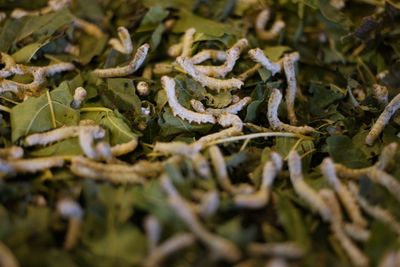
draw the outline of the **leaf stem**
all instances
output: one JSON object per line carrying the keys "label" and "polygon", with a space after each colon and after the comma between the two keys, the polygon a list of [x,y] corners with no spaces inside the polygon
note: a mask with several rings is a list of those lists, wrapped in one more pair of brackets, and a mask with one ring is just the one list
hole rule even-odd
{"label": "leaf stem", "polygon": [[85,107],[80,109],[80,112],[113,112],[113,110],[103,107]]}
{"label": "leaf stem", "polygon": [[49,106],[52,122],[53,128],[57,128],[56,118],[55,116],[54,109],[51,97],[49,91],[50,90],[46,90],[46,95],[48,100]]}
{"label": "leaf stem", "polygon": [[225,143],[238,141],[243,140],[258,138],[263,137],[284,137],[293,138],[312,139],[311,137],[304,136],[299,134],[284,132],[262,132],[264,133],[259,133],[243,135],[239,136],[231,137],[226,138],[217,140],[209,143],[206,145],[208,146]]}

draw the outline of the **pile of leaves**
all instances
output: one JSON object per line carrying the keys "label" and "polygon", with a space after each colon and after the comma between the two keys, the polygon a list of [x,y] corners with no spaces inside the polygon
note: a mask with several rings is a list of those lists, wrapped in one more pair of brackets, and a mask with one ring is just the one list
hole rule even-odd
{"label": "pile of leaves", "polygon": [[[374,86],[386,87],[389,101],[400,93],[400,5],[390,0],[354,0],[340,1],[318,0],[194,0],[73,0],[61,9],[18,17],[10,15],[17,9],[28,11],[40,10],[48,5],[47,1],[0,0],[0,41],[0,52],[11,56],[18,65],[43,66],[64,62],[74,63],[75,69],[49,76],[39,90],[23,96],[0,89],[0,147],[21,146],[26,159],[49,157],[60,157],[67,161],[62,167],[47,169],[33,173],[6,175],[6,159],[0,158],[0,263],[10,266],[265,266],[269,260],[270,266],[343,266],[354,266],[346,250],[331,230],[330,225],[293,188],[287,162],[289,153],[295,151],[301,156],[304,181],[316,191],[331,187],[319,168],[325,157],[350,168],[364,168],[375,164],[385,146],[399,142],[400,117],[395,114],[373,145],[366,145],[365,139],[372,126],[385,107],[374,95]],[[316,130],[309,136],[272,131],[267,118],[269,96],[274,88],[286,91],[287,83],[284,73],[274,75],[263,67],[245,81],[241,89],[218,92],[207,90],[183,70],[167,52],[170,47],[180,42],[187,29],[196,29],[192,47],[193,53],[207,49],[228,50],[238,39],[247,38],[250,48],[260,47],[269,59],[277,62],[285,54],[297,51],[300,55],[296,73],[298,88],[295,109],[300,125],[310,125]],[[186,157],[171,161],[172,156],[154,151],[157,142],[183,142],[189,144],[207,135],[223,130],[222,126],[190,122],[174,115],[160,81],[161,75],[154,71],[156,65],[169,67],[167,75],[175,79],[178,98],[182,106],[190,109],[190,99],[196,99],[208,107],[220,108],[228,106],[234,97],[251,97],[251,102],[237,114],[243,122],[243,133],[235,138],[223,138],[212,142],[222,151],[230,181],[235,186],[260,187],[263,167],[271,158],[271,152],[277,152],[284,161],[283,168],[275,179],[267,205],[253,209],[236,206],[233,195],[221,188],[213,167],[206,178],[196,171],[196,162]],[[111,147],[138,139],[137,149],[111,162],[130,166],[139,162],[162,163],[162,170],[153,176],[151,166],[140,171],[150,173],[142,184],[118,183],[72,174],[68,161],[84,154],[77,137],[42,146],[28,146],[24,140],[29,135],[67,126],[77,126],[82,120],[92,120],[106,131],[104,139]],[[206,193],[215,192],[219,204],[206,216],[196,215],[204,229],[236,246],[241,255],[230,261],[215,252],[182,217],[174,206],[168,181],[183,199],[195,207]],[[364,213],[367,223],[368,239],[355,241],[356,246],[369,258],[369,266],[375,266],[400,249],[399,234],[388,223]],[[146,42],[151,46],[144,63],[138,71],[124,77],[98,78],[92,70],[125,65],[131,58],[108,45],[109,38],[118,38],[117,29],[121,25],[130,32],[134,51]],[[363,175],[354,181],[360,186],[360,194],[373,205],[378,205],[393,215],[395,223],[400,220],[397,197]],[[276,18],[284,21],[286,27],[270,40],[260,40],[254,27],[257,14],[266,7],[272,11],[267,29]],[[151,265],[148,258],[158,248],[179,234],[186,235],[189,245],[172,251],[161,263]],[[74,234],[75,244],[66,246],[66,240],[71,231],[71,218],[64,216],[59,206],[67,200],[80,213],[78,231]],[[301,255],[290,255],[290,247],[284,247],[281,252],[255,253],[249,247],[254,244],[295,244]],[[244,52],[228,77],[235,77],[254,66],[254,62]],[[400,150],[396,151],[387,170],[396,182],[400,177]],[[88,94],[80,108],[70,107],[77,87],[84,87]],[[91,23],[101,30],[101,35],[91,34],[75,26],[77,19]],[[6,79],[28,84],[32,78],[28,75],[16,75]],[[150,91],[140,95],[137,86],[139,82],[146,82]],[[287,122],[287,110],[282,103],[279,109],[280,120]],[[211,165],[210,152],[206,146],[199,154]],[[161,232],[152,247],[151,225]],[[154,70],[150,77],[143,75],[147,67]],[[343,7],[334,6],[336,2],[343,2]],[[0,62],[0,72],[6,65]]]}

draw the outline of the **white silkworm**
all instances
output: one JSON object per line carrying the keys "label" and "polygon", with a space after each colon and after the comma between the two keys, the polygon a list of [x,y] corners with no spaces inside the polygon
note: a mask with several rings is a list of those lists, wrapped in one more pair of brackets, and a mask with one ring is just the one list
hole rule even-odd
{"label": "white silkworm", "polygon": [[345,6],[345,0],[330,0],[330,2],[329,2],[331,6],[333,6],[335,9],[340,10],[344,8]]}
{"label": "white silkworm", "polygon": [[366,144],[371,146],[379,136],[388,122],[396,111],[400,108],[400,94],[398,94],[391,100],[372,127],[365,140]]}
{"label": "white silkworm", "polygon": [[378,160],[375,164],[374,166],[378,169],[383,171],[384,170],[385,170],[390,163],[393,160],[398,148],[398,144],[395,142],[393,142],[383,148],[380,155]]}
{"label": "white silkworm", "polygon": [[152,71],[154,75],[160,75],[158,76],[167,75],[171,73],[175,70],[175,67],[170,63],[164,62],[160,62],[162,63],[158,63],[154,64]]}
{"label": "white silkworm", "polygon": [[195,80],[204,86],[209,88],[209,89],[218,91],[225,90],[229,90],[240,89],[243,84],[243,82],[235,78],[225,79],[218,79],[206,76],[198,71],[194,65],[188,57],[177,57],[176,61],[185,71],[187,73]]}
{"label": "white silkworm", "polygon": [[311,187],[305,182],[302,173],[302,168],[300,156],[297,152],[293,150],[289,153],[288,158],[288,162],[290,177],[293,186],[296,193],[310,205],[312,209],[316,210],[320,214],[324,221],[329,221],[332,215],[329,207],[325,203],[319,194]]}
{"label": "white silkworm", "polygon": [[262,243],[250,243],[247,248],[250,255],[257,256],[267,256],[280,257],[288,259],[298,259],[304,256],[304,251],[300,245],[294,242],[290,242]]}
{"label": "white silkworm", "polygon": [[70,5],[71,4],[71,0],[49,0],[47,6],[37,10],[29,11],[20,8],[14,9],[10,16],[13,18],[18,19],[27,16],[38,16],[47,14],[51,12],[60,10],[61,9]]}
{"label": "white silkworm", "polygon": [[186,57],[187,57],[191,56],[192,52],[192,47],[194,40],[194,36],[196,32],[195,28],[190,28],[186,30],[182,41],[182,49],[181,56]]}
{"label": "white silkworm", "polygon": [[191,60],[193,64],[199,64],[211,59],[211,60],[216,61],[226,61],[227,54],[226,51],[221,50],[205,49],[196,54],[191,57]]}
{"label": "white silkworm", "polygon": [[280,63],[275,63],[273,62],[265,56],[264,52],[259,48],[255,48],[248,51],[248,54],[252,60],[259,64],[266,69],[271,72],[272,75],[274,75],[280,72],[281,72],[281,68],[282,68]]}
{"label": "white silkworm", "polygon": [[48,131],[47,132],[31,134],[25,138],[25,144],[28,146],[43,145],[47,145],[59,141],[79,136],[81,131],[91,131],[96,133],[97,138],[95,139],[102,138],[105,134],[103,129],[96,125],[80,125],[78,126],[65,126]]}
{"label": "white silkworm", "polygon": [[153,151],[168,154],[176,154],[188,157],[190,158],[200,151],[200,147],[192,146],[186,143],[177,141],[173,141],[175,142],[157,142],[154,147]]}
{"label": "white silkworm", "polygon": [[112,153],[110,144],[106,142],[102,141],[96,144],[95,149],[96,159],[103,160],[107,162],[112,162],[114,159]]}
{"label": "white silkworm", "polygon": [[387,210],[377,205],[372,205],[363,197],[359,194],[359,189],[357,185],[353,182],[349,182],[349,186],[350,190],[355,198],[356,198],[362,209],[369,215],[375,219],[384,223],[389,227],[398,235],[400,235],[400,224],[391,213]]}
{"label": "white silkworm", "polygon": [[270,30],[265,30],[265,27],[270,18],[270,9],[266,8],[259,13],[256,19],[255,26],[256,33],[258,38],[262,40],[271,40],[277,37],[277,36],[282,30],[285,26],[285,25],[284,21],[280,20],[276,20],[273,24]]}
{"label": "white silkworm", "polygon": [[172,57],[176,57],[180,56],[182,52],[183,45],[182,43],[178,43],[173,45],[172,45],[168,48],[167,53],[168,55]]}
{"label": "white silkworm", "polygon": [[129,153],[133,151],[137,148],[138,142],[137,138],[135,138],[130,141],[125,143],[115,145],[111,147],[111,152],[114,157],[118,157]]}
{"label": "white silkworm", "polygon": [[62,199],[57,202],[57,209],[61,216],[68,219],[68,227],[65,240],[64,241],[64,249],[69,250],[73,249],[75,247],[79,240],[80,229],[82,224],[83,210],[79,204],[75,201],[70,199]]}
{"label": "white silkworm", "polygon": [[247,104],[251,102],[251,97],[245,97],[243,98],[237,102],[227,107],[219,109],[209,108],[208,108],[204,111],[207,113],[213,114],[215,116],[217,116],[225,113],[236,114],[242,110]]}
{"label": "white silkworm", "polygon": [[234,194],[236,191],[235,187],[233,186],[231,182],[227,171],[226,164],[221,151],[218,146],[211,146],[209,149],[209,153],[212,165],[214,169],[216,176],[217,182],[222,189],[231,194]]}
{"label": "white silkworm", "polygon": [[137,49],[136,53],[132,60],[125,66],[112,68],[102,69],[95,69],[93,72],[95,75],[101,78],[118,77],[122,77],[130,75],[137,71],[142,65],[144,62],[147,56],[150,46],[146,43],[141,46]]}
{"label": "white silkworm", "polygon": [[299,60],[299,53],[297,52],[293,52],[295,53],[288,54],[284,56],[282,61],[284,71],[286,76],[287,82],[286,96],[285,97],[288,115],[289,120],[291,125],[296,125],[297,123],[297,118],[295,112],[295,100],[297,89],[297,84],[295,72],[295,65],[294,67],[295,62]]}
{"label": "white silkworm", "polygon": [[10,249],[2,242],[0,240],[0,266],[9,267],[19,267],[20,265],[17,259]]}
{"label": "white silkworm", "polygon": [[124,27],[120,26],[117,30],[119,39],[113,38],[112,37],[109,41],[109,45],[111,45],[114,49],[123,54],[131,54],[133,50],[133,47],[129,31]]}
{"label": "white silkworm", "polygon": [[77,156],[72,159],[70,169],[72,173],[80,177],[85,178],[108,181],[117,184],[143,184],[145,180],[142,176],[135,171],[135,169],[130,166],[119,164],[105,164],[93,161],[83,157]]}
{"label": "white silkworm", "polygon": [[56,167],[62,167],[64,164],[64,158],[56,156],[48,157],[26,159],[22,159],[12,160],[8,161],[0,160],[0,171],[3,175],[8,176],[14,176],[19,173],[34,173],[48,169]]}
{"label": "white silkworm", "polygon": [[2,52],[0,52],[0,62],[5,65],[4,66],[0,71],[0,78],[5,78],[11,76],[16,73],[18,69],[15,61],[12,56]]}
{"label": "white silkworm", "polygon": [[11,147],[1,148],[0,149],[0,159],[8,159],[6,160],[15,159],[19,159],[23,157],[24,153],[24,151],[22,147],[14,146],[9,146]]}
{"label": "white silkworm", "polygon": [[150,92],[150,87],[148,83],[144,81],[141,81],[137,84],[136,89],[137,91],[140,96],[147,96]]}
{"label": "white silkworm", "polygon": [[74,92],[73,100],[71,104],[71,107],[75,109],[79,109],[81,107],[82,103],[85,99],[87,95],[87,91],[82,87],[77,87]]}
{"label": "white silkworm", "polygon": [[388,103],[388,90],[386,86],[378,84],[373,84],[372,89],[372,94],[373,96],[378,102],[380,104],[385,107]]}
{"label": "white silkworm", "polygon": [[281,156],[277,152],[272,152],[270,156],[271,160],[266,162],[263,168],[261,185],[258,191],[253,194],[239,194],[235,195],[234,200],[235,204],[239,207],[253,208],[256,209],[260,208],[264,206],[268,203],[270,196],[271,189],[273,182],[281,169],[283,164]]}
{"label": "white silkworm", "polygon": [[229,72],[231,72],[236,62],[239,58],[242,51],[248,46],[248,42],[247,39],[240,39],[228,50],[226,52],[226,58],[225,62],[221,65],[217,66],[199,65],[196,65],[195,68],[201,73],[207,76],[214,77],[222,78],[226,76]]}
{"label": "white silkworm", "polygon": [[278,109],[282,99],[282,95],[280,91],[277,89],[273,89],[270,96],[268,103],[268,111],[267,115],[270,125],[273,130],[281,130],[294,133],[303,134],[307,134],[311,133],[315,131],[313,127],[307,126],[294,126],[286,124],[280,121],[278,117]]}
{"label": "white silkworm", "polygon": [[258,63],[251,67],[242,73],[237,77],[238,79],[244,82],[245,81],[256,73],[262,66],[262,65]]}
{"label": "white silkworm", "polygon": [[205,113],[206,111],[204,106],[201,101],[199,101],[195,99],[191,99],[190,102],[191,106],[196,112],[201,113]]}
{"label": "white silkworm", "polygon": [[234,243],[229,240],[211,233],[202,225],[196,216],[190,205],[182,198],[173,185],[169,177],[165,173],[161,178],[161,184],[164,190],[168,195],[168,202],[171,207],[178,216],[198,239],[206,245],[216,258],[220,259],[224,259],[230,262],[236,261],[241,257],[241,253]]}
{"label": "white silkworm", "polygon": [[105,132],[102,128],[98,127],[84,127],[79,130],[79,143],[82,150],[85,155],[90,158],[95,159],[98,157],[98,153],[94,147],[94,143],[95,139],[99,139],[104,137],[105,136]]}
{"label": "white silkworm", "polygon": [[186,120],[190,122],[203,123],[210,123],[214,124],[216,122],[214,116],[207,114],[197,113],[187,109],[180,104],[176,96],[175,87],[175,83],[174,79],[164,75],[161,79],[162,86],[166,93],[167,94],[169,106],[170,106],[174,115]]}
{"label": "white silkworm", "polygon": [[104,34],[100,28],[97,25],[84,20],[76,17],[74,17],[72,24],[77,28],[81,30],[87,34],[96,38],[102,38],[102,37]]}
{"label": "white silkworm", "polygon": [[162,230],[161,225],[159,221],[156,217],[152,215],[148,215],[144,220],[144,227],[146,234],[148,245],[148,249],[150,252],[154,251],[154,250],[157,246],[161,237]]}
{"label": "white silkworm", "polygon": [[321,169],[322,173],[325,177],[330,185],[335,191],[338,195],[348,214],[354,224],[361,227],[365,227],[367,225],[367,221],[363,217],[361,213],[360,209],[352,195],[347,186],[343,185],[336,175],[335,168],[333,162],[330,158],[325,158],[321,165]]}
{"label": "white silkworm", "polygon": [[168,256],[190,246],[194,245],[196,241],[195,235],[188,233],[180,233],[171,237],[165,241],[157,247],[152,251],[151,251],[146,260],[144,264],[145,267],[158,267],[163,266],[162,263]]}

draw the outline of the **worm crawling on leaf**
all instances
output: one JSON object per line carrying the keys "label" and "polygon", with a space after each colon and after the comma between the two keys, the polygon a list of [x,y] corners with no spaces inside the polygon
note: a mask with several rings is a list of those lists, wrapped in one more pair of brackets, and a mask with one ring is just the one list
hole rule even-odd
{"label": "worm crawling on leaf", "polygon": [[268,103],[268,112],[267,114],[270,125],[273,130],[281,130],[294,133],[301,134],[307,134],[311,133],[315,131],[313,127],[307,126],[294,126],[281,122],[278,117],[278,109],[282,99],[282,95],[280,91],[277,89],[273,89],[270,96]]}
{"label": "worm crawling on leaf", "polygon": [[151,252],[156,248],[161,238],[162,231],[162,227],[159,221],[155,216],[151,215],[147,215],[145,219],[144,220],[144,227],[146,235],[148,247],[148,251]]}
{"label": "worm crawling on leaf", "polygon": [[335,168],[333,162],[330,158],[325,158],[321,165],[321,170],[323,174],[327,180],[329,185],[333,188],[338,195],[341,201],[353,223],[360,227],[364,227],[367,225],[367,221],[363,218],[359,207],[356,202],[356,201],[349,190],[346,185],[342,184],[336,175]]}
{"label": "worm crawling on leaf", "polygon": [[55,156],[51,157],[46,157],[27,159],[13,159],[8,161],[0,159],[0,177],[10,177],[18,175],[16,174],[34,173],[52,168],[58,167],[62,167],[64,165],[64,161],[63,157],[59,156]]}
{"label": "worm crawling on leaf", "polygon": [[199,65],[196,65],[195,68],[201,73],[207,76],[220,78],[224,78],[229,72],[231,72],[236,62],[239,58],[242,51],[248,46],[248,42],[247,39],[240,39],[229,49],[226,52],[226,58],[225,62],[221,65],[217,66]]}
{"label": "worm crawling on leaf", "polygon": [[112,37],[109,41],[109,45],[113,47],[113,49],[114,49],[123,54],[127,54],[128,55],[132,53],[133,49],[133,47],[129,31],[124,27],[120,26],[117,30],[119,39],[113,38]]}
{"label": "worm crawling on leaf", "polygon": [[330,208],[326,204],[318,193],[311,187],[305,182],[302,173],[302,169],[301,160],[299,154],[295,151],[290,151],[288,158],[288,162],[290,177],[293,186],[296,193],[303,199],[315,210],[319,213],[324,221],[330,221],[332,216]]}
{"label": "worm crawling on leaf", "polygon": [[193,64],[199,64],[211,59],[211,60],[216,61],[226,61],[227,55],[226,51],[221,50],[205,49],[190,57]]}
{"label": "worm crawling on leaf", "polygon": [[248,51],[248,54],[252,60],[259,64],[266,69],[270,71],[272,75],[274,75],[280,72],[281,72],[282,67],[280,63],[275,63],[268,59],[265,55],[263,51],[259,48],[255,48]]}
{"label": "worm crawling on leaf", "polygon": [[285,98],[289,120],[291,125],[296,125],[297,123],[297,118],[295,112],[295,106],[294,108],[296,94],[297,90],[297,84],[295,70],[295,65],[294,67],[295,62],[299,60],[299,53],[295,52],[294,53],[288,54],[284,56],[282,62],[284,71],[286,76],[287,84],[286,94]]}
{"label": "worm crawling on leaf", "polygon": [[168,98],[168,103],[171,108],[174,115],[186,120],[190,122],[203,123],[210,123],[214,124],[216,121],[214,117],[210,114],[204,114],[195,112],[187,109],[180,104],[176,96],[175,83],[174,79],[164,75],[161,79],[162,86],[166,93]]}
{"label": "worm crawling on leaf", "polygon": [[102,69],[95,69],[93,72],[95,75],[101,78],[120,77],[122,77],[130,75],[137,71],[142,65],[144,62],[147,56],[150,47],[148,44],[144,44],[138,48],[136,53],[132,60],[125,66],[112,68]]}
{"label": "worm crawling on leaf", "polygon": [[372,127],[365,140],[366,144],[371,146],[383,131],[385,126],[388,124],[391,118],[394,114],[400,107],[400,94],[398,94],[391,100]]}
{"label": "worm crawling on leaf", "polygon": [[232,241],[216,235],[208,231],[202,224],[196,216],[195,213],[185,199],[181,196],[172,183],[169,177],[165,174],[160,177],[162,187],[168,196],[168,202],[170,206],[176,214],[198,239],[207,246],[215,258],[219,259],[223,259],[229,262],[234,262],[238,260],[241,256],[241,252]]}
{"label": "worm crawling on leaf", "polygon": [[269,30],[265,30],[266,25],[270,19],[271,15],[271,12],[269,8],[265,8],[267,9],[262,10],[257,16],[255,24],[255,28],[256,32],[258,38],[262,40],[270,40],[275,39],[285,26],[285,22],[281,20],[276,20],[273,24]]}
{"label": "worm crawling on leaf", "polygon": [[79,109],[81,106],[87,95],[87,91],[82,87],[77,87],[74,92],[73,100],[71,104],[71,107],[75,109]]}
{"label": "worm crawling on leaf", "polygon": [[195,80],[201,84],[205,87],[207,87],[212,90],[216,90],[218,92],[222,90],[229,90],[240,89],[243,84],[243,82],[235,78],[225,79],[218,79],[207,76],[203,74],[197,70],[195,65],[194,65],[189,57],[177,57],[176,61],[185,71],[187,73]]}
{"label": "worm crawling on leaf", "polygon": [[369,265],[369,259],[356,245],[346,234],[343,228],[343,223],[341,213],[340,206],[334,194],[331,190],[327,189],[320,190],[320,195],[326,204],[330,207],[331,211],[331,220],[330,218],[331,226],[331,230],[338,241],[354,266],[361,267],[365,267]]}
{"label": "worm crawling on leaf", "polygon": [[388,90],[386,86],[378,84],[373,84],[372,89],[372,94],[374,98],[378,101],[378,103],[384,107],[388,104]]}
{"label": "worm crawling on leaf", "polygon": [[100,28],[95,24],[79,18],[75,17],[74,18],[72,24],[75,27],[81,30],[87,34],[96,38],[101,38],[105,35],[104,34]]}
{"label": "worm crawling on leaf", "polygon": [[172,57],[176,57],[181,56],[186,57],[190,57],[192,53],[192,47],[194,40],[194,36],[196,32],[195,28],[190,28],[186,30],[184,35],[182,39],[182,42],[171,46],[168,50],[168,54]]}
{"label": "worm crawling on leaf", "polygon": [[30,11],[18,8],[14,9],[10,16],[13,18],[18,19],[27,16],[38,16],[43,15],[60,10],[65,7],[67,7],[71,4],[72,0],[49,0],[46,6],[38,10],[36,10]]}

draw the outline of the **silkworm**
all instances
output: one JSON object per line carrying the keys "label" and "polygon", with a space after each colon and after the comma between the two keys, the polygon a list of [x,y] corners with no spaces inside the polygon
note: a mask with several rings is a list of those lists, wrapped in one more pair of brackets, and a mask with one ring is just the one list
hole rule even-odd
{"label": "silkworm", "polygon": [[144,62],[147,56],[150,46],[146,43],[141,46],[137,49],[136,53],[132,60],[125,66],[112,68],[102,69],[95,69],[93,72],[95,75],[101,78],[120,77],[122,77],[130,75],[137,71],[142,65]]}
{"label": "silkworm", "polygon": [[71,4],[71,0],[49,0],[46,6],[40,9],[31,11],[28,11],[20,8],[14,9],[10,16],[13,18],[18,19],[27,16],[38,16],[47,14],[51,12],[60,10],[61,9],[70,5]]}
{"label": "silkworm", "polygon": [[211,233],[202,225],[191,208],[189,204],[182,198],[173,185],[169,177],[165,174],[160,178],[162,187],[168,196],[168,202],[169,204],[176,214],[199,240],[205,244],[214,255],[218,259],[224,259],[230,262],[237,261],[241,257],[241,253],[234,243],[224,238]]}
{"label": "silkworm", "polygon": [[111,147],[109,143],[102,141],[97,143],[94,149],[95,158],[99,160],[103,160],[107,162],[108,163],[112,162],[115,160],[112,154]]}
{"label": "silkworm", "polygon": [[281,68],[282,68],[280,63],[275,63],[273,62],[265,56],[264,52],[259,48],[255,48],[248,51],[248,54],[252,60],[259,64],[263,67],[269,71],[270,71],[273,76],[278,73],[281,72]]}
{"label": "silkworm", "polygon": [[359,194],[359,189],[357,185],[353,182],[349,182],[349,188],[353,195],[357,200],[363,210],[369,215],[373,218],[384,223],[390,228],[398,235],[400,235],[400,224],[391,213],[387,210],[377,205],[371,205],[368,201],[368,200],[363,197]]}
{"label": "silkworm", "polygon": [[383,148],[380,155],[378,160],[375,164],[374,166],[378,169],[383,171],[384,170],[385,170],[390,163],[393,160],[398,148],[398,144],[395,142],[393,142]]}
{"label": "silkworm", "polygon": [[167,95],[168,99],[169,106],[170,106],[174,115],[179,117],[190,122],[203,123],[210,123],[214,124],[216,122],[214,116],[207,114],[198,113],[187,109],[180,104],[176,96],[175,87],[175,83],[174,79],[164,75],[161,79],[161,84]]}
{"label": "silkworm", "polygon": [[298,259],[303,257],[304,251],[300,245],[294,242],[288,241],[290,242],[278,242],[272,243],[274,242],[266,243],[250,243],[247,248],[250,255],[257,256],[267,256],[280,257],[288,259]]}
{"label": "silkworm", "polygon": [[201,113],[205,113],[206,111],[204,106],[201,101],[199,101],[195,99],[191,99],[190,102],[191,106],[196,112]]}
{"label": "silkworm", "polygon": [[267,205],[268,201],[269,201],[271,189],[273,182],[281,169],[283,164],[281,156],[277,152],[272,152],[270,156],[271,160],[266,162],[263,168],[261,185],[259,189],[255,193],[251,194],[239,194],[235,195],[234,200],[235,204],[239,207],[244,207],[248,208],[257,209]]}
{"label": "silkworm", "polygon": [[345,0],[330,0],[330,2],[329,2],[331,6],[333,6],[335,9],[340,10],[344,8],[345,6]]}
{"label": "silkworm", "polygon": [[151,252],[155,251],[154,250],[157,246],[161,237],[162,230],[161,225],[159,221],[156,217],[152,215],[148,215],[144,220],[144,227],[146,234],[148,246],[148,250]]}
{"label": "silkworm", "polygon": [[192,51],[192,47],[194,39],[194,36],[196,32],[195,28],[190,28],[186,30],[182,41],[182,49],[181,56],[185,57],[189,57],[191,55]]}
{"label": "silkworm", "polygon": [[331,230],[338,241],[348,256],[353,265],[356,266],[364,267],[368,266],[369,259],[362,252],[348,237],[345,233],[343,228],[343,224],[342,217],[339,204],[333,192],[327,189],[324,189],[319,192],[321,196],[325,202],[330,207],[332,212],[331,220]]}
{"label": "silkworm", "polygon": [[378,84],[373,84],[372,89],[372,94],[374,98],[375,98],[380,105],[385,106],[388,104],[388,90],[386,86]]}
{"label": "silkworm", "polygon": [[133,151],[137,148],[138,142],[137,138],[135,138],[130,141],[125,143],[118,144],[111,147],[111,152],[114,157],[118,157],[129,153]]}
{"label": "silkworm", "polygon": [[14,75],[16,72],[16,67],[17,65],[13,57],[5,53],[1,52],[0,53],[0,62],[5,65],[4,66],[0,71],[0,78],[5,78]]}
{"label": "silkworm", "polygon": [[396,267],[400,265],[400,252],[398,251],[389,251],[388,253],[387,251],[380,261],[378,266],[381,267]]}
{"label": "silkworm", "polygon": [[291,125],[296,125],[297,123],[297,118],[295,112],[295,100],[297,89],[297,84],[295,70],[295,65],[294,67],[295,62],[299,60],[299,53],[297,52],[293,52],[295,53],[288,54],[284,56],[282,62],[287,82],[286,96],[285,97],[288,115],[289,120]]}
{"label": "silkworm", "polygon": [[222,189],[231,194],[234,194],[236,191],[235,187],[233,186],[231,182],[227,171],[226,164],[221,151],[218,146],[211,146],[208,150],[212,165],[214,169],[216,176],[217,182]]}
{"label": "silkworm", "polygon": [[0,160],[0,172],[5,176],[11,177],[16,175],[19,173],[34,173],[48,169],[56,167],[61,167],[64,165],[64,161],[63,157],[55,156],[50,157],[46,157],[27,159],[16,159],[8,161]]}
{"label": "silkworm", "polygon": [[372,127],[365,140],[366,144],[371,146],[379,136],[388,122],[396,111],[400,108],[400,94],[398,94],[391,100]]}
{"label": "silkworm", "polygon": [[335,191],[338,195],[347,212],[353,223],[360,227],[364,227],[367,225],[367,221],[363,217],[361,213],[360,209],[351,193],[347,187],[343,185],[336,175],[335,168],[333,162],[330,158],[325,158],[321,165],[321,169],[322,173],[325,177],[330,185]]}
{"label": "silkworm", "polygon": [[0,240],[0,266],[9,267],[19,267],[20,265],[17,259],[10,249],[2,242]]}
{"label": "silkworm", "polygon": [[273,130],[281,130],[294,133],[303,134],[307,134],[311,133],[315,131],[313,127],[307,126],[294,126],[286,124],[280,121],[278,117],[278,109],[282,99],[282,96],[281,92],[277,89],[273,89],[270,96],[268,103],[268,111],[267,115],[268,119],[270,125]]}
{"label": "silkworm", "polygon": [[72,173],[78,176],[83,178],[87,178],[95,180],[99,180],[108,181],[112,183],[119,184],[143,184],[145,181],[143,177],[132,169],[125,165],[119,164],[105,164],[93,161],[89,159],[79,156],[72,158],[70,169]]}
{"label": "silkworm", "polygon": [[73,100],[71,104],[71,107],[75,109],[79,109],[81,107],[82,103],[85,99],[87,95],[87,91],[82,87],[77,87],[74,92]]}
{"label": "silkworm", "polygon": [[64,48],[64,52],[76,57],[78,57],[80,54],[80,50],[79,46],[68,43]]}
{"label": "silkworm", "polygon": [[248,42],[247,39],[240,39],[228,50],[226,52],[226,58],[225,62],[221,65],[217,66],[199,65],[196,65],[195,68],[201,73],[207,76],[221,78],[225,77],[229,72],[231,72],[236,62],[239,58],[242,51],[248,46]]}
{"label": "silkworm", "polygon": [[72,24],[77,28],[81,30],[87,34],[96,38],[102,38],[104,34],[100,28],[97,25],[84,20],[76,17],[74,17]]}
{"label": "silkworm", "polygon": [[60,215],[68,220],[68,227],[65,240],[64,241],[64,249],[69,250],[73,249],[77,244],[79,240],[80,230],[82,224],[83,210],[79,204],[75,201],[70,199],[62,199],[57,202],[57,209]]}
{"label": "silkworm", "polygon": [[208,108],[204,111],[207,113],[214,114],[212,115],[217,116],[221,114],[228,113],[232,114],[236,114],[242,110],[247,104],[251,102],[251,97],[244,97],[237,102],[228,106],[229,107],[222,108],[220,109]]}
{"label": "silkworm", "polygon": [[[59,141],[79,136],[81,132],[85,131],[93,134],[95,139],[99,139],[104,137],[105,133],[104,129],[97,125],[85,125],[81,124],[78,126],[65,126],[58,128],[45,132],[32,134],[26,137],[25,138],[25,144],[28,146],[43,145],[47,145]],[[81,122],[84,123],[86,122]]]}
{"label": "silkworm", "polygon": [[220,200],[218,192],[214,190],[212,190],[207,192],[201,197],[201,201],[199,207],[199,215],[203,218],[207,218],[215,214],[218,209],[220,202]]}
{"label": "silkworm", "polygon": [[226,61],[227,55],[226,51],[221,50],[205,49],[190,57],[193,64],[199,64],[211,59],[211,60],[216,61]]}
{"label": "silkworm", "polygon": [[290,179],[295,191],[300,197],[306,201],[308,205],[319,213],[324,221],[330,221],[332,215],[329,207],[325,203],[319,194],[311,187],[305,182],[302,173],[302,168],[300,156],[297,152],[293,150],[289,153],[288,158],[288,162],[290,177]]}
{"label": "silkworm", "polygon": [[270,30],[265,30],[265,27],[270,18],[270,9],[266,8],[259,13],[256,19],[255,26],[256,34],[259,39],[264,40],[271,40],[277,37],[277,36],[282,30],[285,26],[285,25],[284,21],[280,20],[276,20],[273,24]]}
{"label": "silkworm", "polygon": [[19,159],[23,157],[24,153],[24,151],[22,147],[14,146],[9,146],[11,147],[1,148],[0,149],[0,159],[8,159],[6,160],[15,159]]}
{"label": "silkworm", "polygon": [[158,63],[154,64],[152,71],[154,75],[160,75],[158,76],[167,75],[171,73],[175,70],[175,67],[170,63],[164,62],[160,62],[162,63]]}
{"label": "silkworm", "polygon": [[111,38],[108,43],[114,48],[112,49],[114,49],[123,54],[131,54],[133,50],[132,40],[131,39],[129,31],[124,27],[120,26],[117,30],[119,39],[113,38]]}
{"label": "silkworm", "polygon": [[218,79],[207,76],[199,72],[191,61],[189,57],[177,57],[176,61],[185,71],[187,73],[195,80],[201,84],[205,87],[207,87],[212,90],[216,90],[218,92],[222,90],[229,90],[240,89],[243,84],[243,82],[239,80],[234,78],[226,79]]}
{"label": "silkworm", "polygon": [[174,44],[169,47],[167,51],[167,54],[172,57],[176,57],[180,56],[182,52],[183,44],[181,43],[176,43],[178,44]]}
{"label": "silkworm", "polygon": [[173,236],[168,239],[151,251],[146,260],[144,264],[145,267],[157,267],[162,266],[162,262],[166,260],[167,257],[181,250],[190,246],[194,245],[196,241],[195,235],[188,233],[180,233]]}

